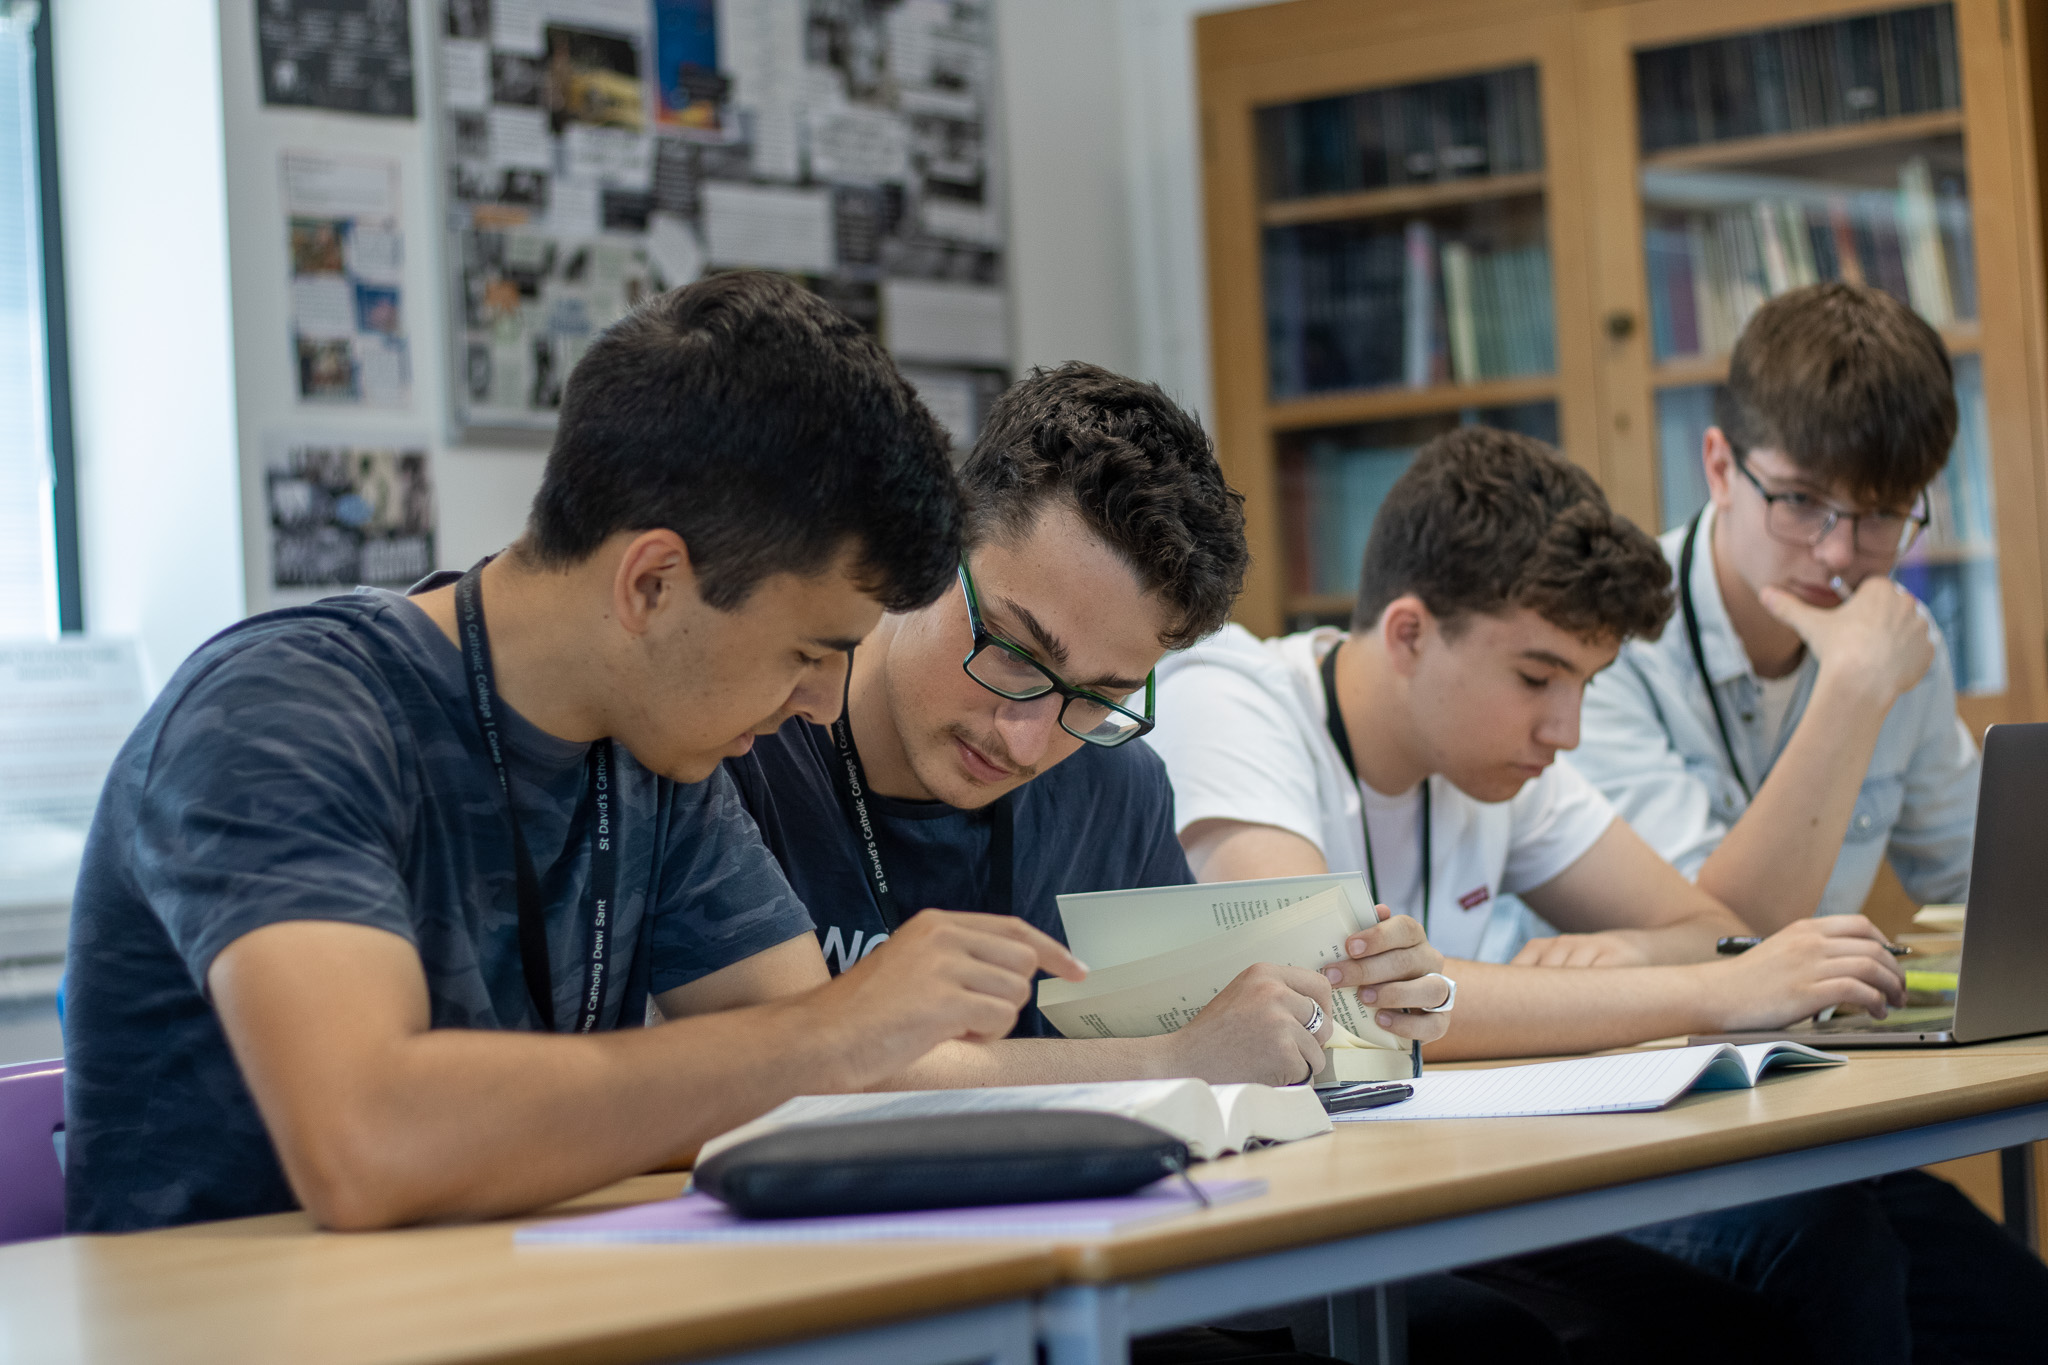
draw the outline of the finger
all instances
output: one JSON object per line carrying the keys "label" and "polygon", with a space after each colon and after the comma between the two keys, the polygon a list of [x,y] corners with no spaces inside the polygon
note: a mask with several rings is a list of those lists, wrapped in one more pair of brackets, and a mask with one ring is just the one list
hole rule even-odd
{"label": "finger", "polygon": [[958,988],[1005,1002],[1013,1009],[1020,1008],[1032,999],[1034,992],[1032,976],[1028,973],[1007,972],[989,964],[968,960],[951,972],[951,980]]}
{"label": "finger", "polygon": [[1888,941],[1882,931],[1861,914],[1843,914],[1812,917],[1797,923],[1811,927],[1809,932],[1815,932],[1827,937],[1863,937],[1882,943]]}
{"label": "finger", "polygon": [[1426,935],[1420,924],[1411,917],[1403,915],[1390,917],[1379,924],[1351,936],[1346,945],[1347,953],[1354,958],[1364,958],[1395,949],[1427,943]]}
{"label": "finger", "polygon": [[1014,916],[976,913],[958,913],[952,917],[964,928],[990,941],[971,949],[979,957],[989,960],[1012,961],[1012,949],[1022,949],[1027,955],[1027,964],[1019,968],[1029,973],[1039,968],[1068,980],[1079,981],[1086,977],[1088,970],[1065,946],[1045,932]]}
{"label": "finger", "polygon": [[981,993],[963,991],[951,1005],[956,1036],[974,1042],[988,1042],[1006,1037],[1015,1025],[1017,1010]]}
{"label": "finger", "polygon": [[[1380,986],[1374,993],[1375,999],[1366,1002],[1382,1010],[1410,1009],[1423,1010],[1440,1008],[1449,998],[1449,989],[1442,978],[1430,976],[1420,979],[1395,982]],[[1360,992],[1360,1000],[1365,1001],[1365,992]]]}
{"label": "finger", "polygon": [[[1332,985],[1322,972],[1290,966],[1273,966],[1272,970],[1278,982],[1314,1006],[1320,1006],[1327,1017],[1332,1008]],[[1309,1016],[1309,1006],[1305,1005],[1301,1012],[1304,1019]]]}
{"label": "finger", "polygon": [[1804,635],[1803,627],[1820,611],[1774,585],[1767,585],[1758,592],[1761,603],[1775,618]]}
{"label": "finger", "polygon": [[1833,975],[1848,976],[1863,982],[1882,993],[1896,1005],[1904,1005],[1905,993],[1903,976],[1887,956],[1881,962],[1864,957],[1843,955],[1827,958],[1822,969]]}
{"label": "finger", "polygon": [[1527,941],[1511,961],[1509,965],[1541,965],[1544,953],[1557,940],[1550,938],[1540,938]]}
{"label": "finger", "polygon": [[1878,1019],[1884,1019],[1888,1013],[1887,1003],[1882,994],[1864,982],[1848,979],[1836,979],[1819,983],[1818,997],[1840,1007],[1853,1006]]}
{"label": "finger", "polygon": [[1410,948],[1378,955],[1357,964],[1363,985],[1373,987],[1392,982],[1411,980],[1442,971],[1443,961],[1441,954],[1430,948]]}
{"label": "finger", "polygon": [[1375,1020],[1382,1028],[1402,1038],[1427,1044],[1441,1039],[1449,1029],[1450,1015],[1442,1014],[1382,1010],[1375,1016]]}

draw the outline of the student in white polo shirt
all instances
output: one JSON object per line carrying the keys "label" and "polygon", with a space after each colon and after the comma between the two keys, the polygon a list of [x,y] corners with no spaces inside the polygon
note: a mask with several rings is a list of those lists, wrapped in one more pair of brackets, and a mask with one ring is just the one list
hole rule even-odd
{"label": "student in white polo shirt", "polygon": [[1661,545],[1680,577],[1682,618],[1661,640],[1632,642],[1587,693],[1582,744],[1571,760],[1657,850],[1764,934],[1807,915],[1857,912],[1886,857],[1918,902],[1962,900],[1967,889],[1980,755],[1956,713],[1954,673],[1938,627],[1889,573],[1928,525],[1926,489],[1941,474],[1958,426],[1951,363],[1937,332],[1889,293],[1839,282],[1800,289],[1775,298],[1752,318],[1737,345],[1701,452],[1711,503]]}
{"label": "student in white polo shirt", "polygon": [[[1903,1001],[1903,981],[1878,931],[1858,914],[1797,918],[1739,957],[1715,958],[1716,938],[1741,931],[1734,914],[1659,857],[1573,768],[1552,761],[1578,743],[1581,694],[1629,638],[1654,634],[1671,608],[1671,570],[1648,537],[1612,514],[1593,481],[1536,441],[1471,427],[1431,441],[1389,493],[1370,535],[1352,632],[1319,631],[1263,642],[1232,626],[1161,669],[1160,724],[1149,739],[1168,764],[1184,846],[1202,881],[1361,869],[1380,900],[1420,920],[1457,983],[1457,1026],[1430,1057],[1507,1057],[1601,1048],[1675,1034],[1780,1026],[1834,1004],[1880,1013]],[[1631,1239],[1758,1295],[1796,1325],[1807,1358],[1865,1365],[1923,1360],[2031,1361],[2048,1338],[2048,1271],[1946,1184],[1907,1175],[1660,1224]],[[1559,1296],[1505,1265],[1491,1284],[1542,1313],[1554,1311]],[[1566,934],[1524,942],[1523,910],[1500,904],[1512,892]],[[1595,1277],[1572,1276],[1574,1291],[1604,1314],[1617,1306]],[[1332,980],[1362,986],[1367,973],[1356,960]],[[1369,929],[1349,945],[1354,960],[1377,949]]]}

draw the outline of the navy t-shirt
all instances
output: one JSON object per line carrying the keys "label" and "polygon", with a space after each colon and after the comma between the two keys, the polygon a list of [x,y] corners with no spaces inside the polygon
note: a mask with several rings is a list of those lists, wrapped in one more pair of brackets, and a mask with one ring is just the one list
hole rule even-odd
{"label": "navy t-shirt", "polygon": [[[1013,812],[1012,912],[1065,942],[1055,897],[1061,894],[1192,883],[1194,879],[1175,833],[1171,790],[1162,761],[1141,739],[1112,749],[1087,746],[1003,798]],[[835,976],[888,938],[863,873],[862,846],[853,832],[836,775],[838,756],[829,730],[795,717],[726,765],[769,847],[816,924],[828,966]],[[876,793],[867,799],[892,891],[905,916],[925,908],[976,911],[991,909],[989,851],[995,806],[967,811],[940,802],[894,799]],[[1024,1009],[1012,1036],[1059,1036],[1033,1004]]]}
{"label": "navy t-shirt", "polygon": [[[281,920],[335,920],[382,928],[411,942],[422,958],[435,1028],[538,1029],[518,950],[514,858],[503,798],[467,698],[459,651],[423,611],[395,593],[365,591],[248,619],[202,646],[178,671],[119,754],[96,812],[74,905],[67,968],[67,1222],[71,1232],[124,1230],[286,1210],[296,1202],[203,987],[215,955],[243,934]],[[616,935],[601,1027],[641,1026],[649,998],[799,935],[812,926],[722,772],[694,786],[658,778],[619,748],[615,761]],[[579,1018],[589,934],[588,747],[548,735],[505,707],[502,715],[518,817],[545,894],[557,1023],[566,1030]]]}

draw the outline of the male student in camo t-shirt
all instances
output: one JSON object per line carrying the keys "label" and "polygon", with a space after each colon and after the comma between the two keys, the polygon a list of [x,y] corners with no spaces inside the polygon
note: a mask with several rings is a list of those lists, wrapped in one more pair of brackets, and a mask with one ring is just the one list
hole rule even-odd
{"label": "male student in camo t-shirt", "polygon": [[[837,703],[845,652],[884,612],[918,606],[951,584],[961,516],[944,435],[878,346],[845,316],[785,278],[736,273],[657,297],[596,339],[575,370],[525,536],[454,584],[443,574],[408,595],[372,590],[247,620],[203,645],[177,672],[116,759],[88,841],[67,956],[67,1221],[72,1231],[120,1231],[306,1207],[325,1226],[352,1228],[527,1211],[669,1161],[799,1092],[872,1086],[943,1041],[1005,1036],[1038,968],[1081,975],[1059,944],[1009,916],[921,915],[855,970],[828,980],[807,918],[717,766],[794,711]],[[644,1029],[650,996],[671,1022]]]}

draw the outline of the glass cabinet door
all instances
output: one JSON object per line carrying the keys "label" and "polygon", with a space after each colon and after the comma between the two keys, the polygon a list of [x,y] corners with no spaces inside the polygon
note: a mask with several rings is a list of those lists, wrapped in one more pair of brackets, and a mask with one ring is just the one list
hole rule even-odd
{"label": "glass cabinet door", "polygon": [[1946,633],[1964,694],[1998,694],[2008,687],[1980,347],[1978,284],[1955,15],[1943,4],[1638,49],[1634,56],[1640,163],[1639,176],[1660,518],[1666,529],[1688,520],[1706,500],[1700,448],[1732,345],[1749,318],[1769,297],[1805,285],[1834,279],[1875,285],[1902,299],[1940,332],[1955,362],[1960,426],[1946,470],[1928,493],[1932,524],[1895,576],[1926,603]]}

